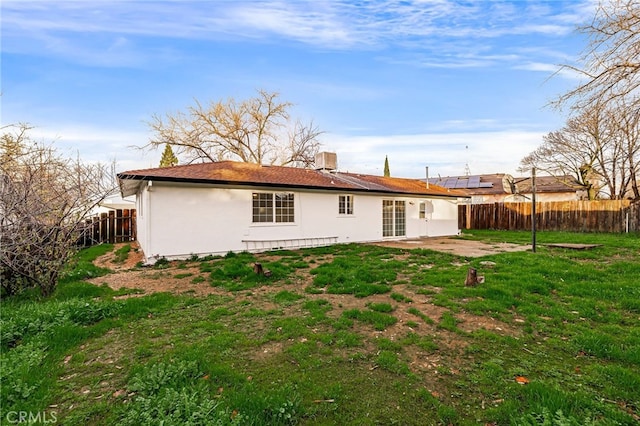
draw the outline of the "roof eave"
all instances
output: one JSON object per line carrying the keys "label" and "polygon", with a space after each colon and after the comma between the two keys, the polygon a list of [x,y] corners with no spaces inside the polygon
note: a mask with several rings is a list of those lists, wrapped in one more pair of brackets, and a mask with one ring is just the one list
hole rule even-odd
{"label": "roof eave", "polygon": [[426,196],[438,198],[470,198],[470,196],[457,193],[445,194],[430,192],[407,192],[379,189],[332,187],[308,185],[303,185],[280,183],[245,182],[221,180],[200,179],[144,175],[118,174],[118,178],[122,196],[129,196],[137,193],[142,181],[148,181],[204,184],[213,185],[224,185],[246,187],[285,188],[299,189],[322,190],[336,192],[351,192],[376,194],[374,193],[415,196]]}

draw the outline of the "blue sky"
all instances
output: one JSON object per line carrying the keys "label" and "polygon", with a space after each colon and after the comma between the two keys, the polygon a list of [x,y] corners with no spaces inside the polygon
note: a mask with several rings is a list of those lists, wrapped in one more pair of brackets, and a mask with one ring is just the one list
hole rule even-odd
{"label": "blue sky", "polygon": [[160,152],[145,153],[130,147],[144,145],[152,135],[145,123],[152,115],[181,111],[197,100],[248,99],[259,89],[281,93],[281,99],[295,104],[291,114],[305,121],[312,120],[322,131],[323,149],[336,152],[341,171],[382,174],[386,154],[393,177],[423,177],[427,165],[431,176],[462,175],[467,163],[472,174],[505,172],[515,174],[521,158],[542,143],[542,136],[561,127],[567,119],[563,113],[545,106],[551,99],[579,83],[572,74],[563,72],[551,78],[561,64],[573,63],[588,42],[574,28],[589,21],[594,12],[594,0],[520,1],[387,0],[143,1],[104,0],[56,1],[3,0],[1,4],[2,42],[2,125],[25,121],[37,127],[31,134],[45,141],[53,140],[63,152],[78,153],[85,161],[117,161],[117,171],[158,166]]}

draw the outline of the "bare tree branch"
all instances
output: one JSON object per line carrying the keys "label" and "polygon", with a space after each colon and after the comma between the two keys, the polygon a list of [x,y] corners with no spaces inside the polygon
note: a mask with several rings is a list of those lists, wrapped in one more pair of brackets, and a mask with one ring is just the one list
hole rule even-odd
{"label": "bare tree branch", "polygon": [[640,133],[638,115],[625,114],[626,108],[623,104],[609,105],[606,109],[598,106],[587,110],[580,115],[569,119],[565,127],[544,136],[542,145],[521,160],[521,171],[535,167],[554,176],[572,175],[589,189],[590,200],[597,196],[615,199],[627,198],[635,193],[634,184],[637,189],[639,146],[638,137]]}
{"label": "bare tree branch", "polygon": [[317,138],[323,133],[312,123],[304,124],[299,121],[292,123],[289,111],[292,103],[279,101],[279,94],[260,90],[255,98],[239,102],[231,98],[225,101],[212,102],[207,105],[201,104],[198,100],[183,113],[168,114],[164,117],[154,115],[148,124],[154,133],[153,138],[141,149],[155,149],[162,145],[168,144],[172,147],[176,156],[181,157],[183,162],[233,160],[261,164],[291,165],[305,167],[312,163],[314,157],[320,146]]}
{"label": "bare tree branch", "polygon": [[589,44],[580,57],[577,66],[565,65],[561,68],[576,72],[585,78],[585,82],[574,89],[560,96],[553,104],[558,107],[568,104],[575,110],[583,110],[596,104],[605,105],[624,97],[628,105],[637,110],[639,105],[638,92],[640,85],[640,3],[636,0],[603,0],[598,4],[594,18],[590,24],[580,27],[578,30],[590,38]]}
{"label": "bare tree branch", "polygon": [[13,294],[30,287],[38,287],[44,296],[50,295],[56,287],[61,271],[76,249],[79,235],[79,226],[92,208],[113,191],[115,182],[109,168],[100,164],[87,165],[76,160],[60,157],[53,147],[33,141],[28,135],[29,127],[25,124],[3,128],[4,132],[1,138],[0,151],[0,268],[2,296]]}
{"label": "bare tree branch", "polygon": [[586,183],[586,176],[591,176],[590,183],[599,182],[596,186],[601,195],[613,198],[640,198],[638,187],[639,168],[638,125],[640,117],[640,3],[636,0],[601,0],[597,6],[592,22],[577,29],[589,37],[589,43],[575,65],[564,65],[561,69],[573,71],[584,78],[584,82],[558,97],[551,105],[558,107],[569,106],[573,116],[562,130],[548,134],[541,147],[524,158],[521,163],[524,167],[539,164],[553,172],[563,169],[570,170]]}

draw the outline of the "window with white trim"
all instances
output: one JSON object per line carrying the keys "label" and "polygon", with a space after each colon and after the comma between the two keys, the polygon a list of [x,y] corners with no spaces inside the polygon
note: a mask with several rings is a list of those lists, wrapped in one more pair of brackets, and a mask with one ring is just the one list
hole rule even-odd
{"label": "window with white trim", "polygon": [[419,203],[419,219],[425,219],[426,217],[426,203],[423,201]]}
{"label": "window with white trim", "polygon": [[252,223],[293,223],[295,218],[294,209],[294,193],[252,193]]}
{"label": "window with white trim", "polygon": [[339,214],[342,215],[353,215],[353,195],[339,195],[339,204],[338,202],[339,208]]}
{"label": "window with white trim", "polygon": [[294,222],[294,193],[274,193],[275,201],[275,221],[278,223],[290,223]]}

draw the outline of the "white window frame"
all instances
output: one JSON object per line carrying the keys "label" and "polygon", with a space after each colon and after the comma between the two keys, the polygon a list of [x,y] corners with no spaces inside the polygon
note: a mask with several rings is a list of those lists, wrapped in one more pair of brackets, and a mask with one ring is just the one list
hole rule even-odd
{"label": "white window frame", "polygon": [[252,224],[286,224],[295,223],[295,197],[294,193],[286,192],[252,192]]}
{"label": "white window frame", "polygon": [[338,195],[338,214],[341,216],[351,216],[355,213],[353,211],[354,209],[354,196],[349,194]]}

